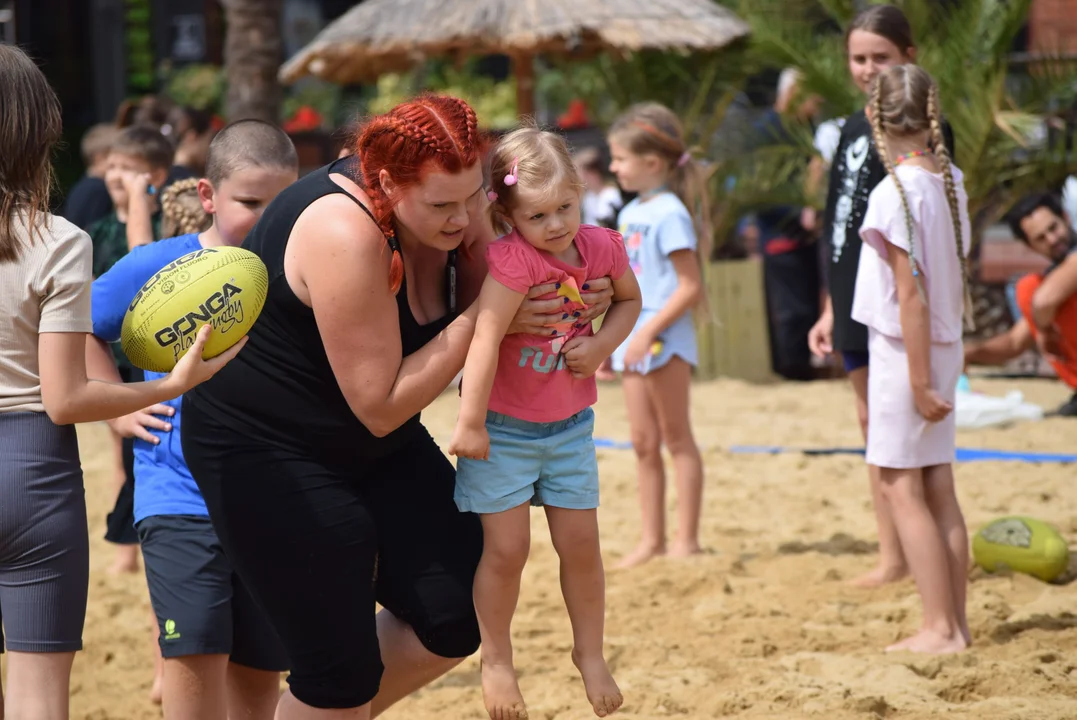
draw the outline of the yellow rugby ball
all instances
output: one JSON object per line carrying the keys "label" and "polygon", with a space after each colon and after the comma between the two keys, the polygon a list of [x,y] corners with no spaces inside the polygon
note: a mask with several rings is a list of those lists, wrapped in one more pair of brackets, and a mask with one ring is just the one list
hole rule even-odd
{"label": "yellow rugby ball", "polygon": [[1004,517],[989,523],[974,536],[972,546],[974,561],[989,573],[1005,567],[1050,582],[1067,570],[1069,555],[1068,546],[1059,532],[1052,526],[1042,521],[1026,517]]}
{"label": "yellow rugby ball", "polygon": [[255,323],[264,305],[268,289],[268,272],[260,258],[250,251],[234,247],[201,248],[179,258],[161,269],[143,285],[129,304],[122,326],[121,342],[124,353],[135,366],[144,370],[169,373],[192,345],[200,327],[211,323],[213,332],[204,349],[203,358],[208,359],[221,354],[241,340]]}

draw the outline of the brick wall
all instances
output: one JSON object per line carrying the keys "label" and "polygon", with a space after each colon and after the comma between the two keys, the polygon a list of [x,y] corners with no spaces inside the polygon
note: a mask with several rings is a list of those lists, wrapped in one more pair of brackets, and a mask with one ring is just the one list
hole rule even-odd
{"label": "brick wall", "polygon": [[1077,52],[1077,0],[1033,0],[1029,15],[1028,51],[1033,52]]}

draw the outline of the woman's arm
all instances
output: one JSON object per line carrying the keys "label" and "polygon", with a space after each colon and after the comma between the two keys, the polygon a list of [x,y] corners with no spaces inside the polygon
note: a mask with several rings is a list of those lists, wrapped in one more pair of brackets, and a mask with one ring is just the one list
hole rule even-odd
{"label": "woman's arm", "polygon": [[924,418],[933,422],[940,420],[952,410],[952,406],[941,398],[932,386],[930,357],[931,349],[930,312],[924,299],[918,291],[908,256],[905,251],[887,242],[887,261],[894,274],[898,295],[900,320],[909,369],[909,379],[917,409]]}
{"label": "woman's arm", "polygon": [[74,332],[44,332],[39,335],[39,367],[42,401],[49,418],[58,425],[105,420],[118,417],[176,397],[213,376],[238,353],[245,343],[246,338],[218,357],[202,361],[203,350],[213,328],[207,324],[198,333],[194,343],[170,374],[158,380],[136,383],[112,383],[87,379],[87,334]]}
{"label": "woman's arm", "polygon": [[317,201],[323,211],[299,218],[288,244],[286,266],[295,270],[293,278],[305,288],[329,362],[342,392],[358,419],[378,438],[387,435],[434,400],[447,387],[462,366],[473,332],[477,308],[474,304],[420,350],[403,359],[396,298],[389,285],[390,256],[383,234],[355,204],[342,196],[333,196]]}
{"label": "woman's arm", "polygon": [[448,450],[449,454],[478,459],[488,459],[489,439],[485,431],[486,414],[498,363],[500,345],[524,297],[522,293],[516,292],[488,275],[478,299],[478,314],[474,336],[467,354],[461,388],[461,404],[459,418]]}

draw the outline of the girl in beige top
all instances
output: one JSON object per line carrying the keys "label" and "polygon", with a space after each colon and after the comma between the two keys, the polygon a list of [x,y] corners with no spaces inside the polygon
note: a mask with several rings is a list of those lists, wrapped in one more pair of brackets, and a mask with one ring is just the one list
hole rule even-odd
{"label": "girl in beige top", "polygon": [[96,421],[123,415],[178,396],[213,375],[241,349],[242,341],[226,354],[205,362],[200,356],[210,329],[204,327],[193,347],[169,376],[149,383],[116,384],[86,379],[85,338],[91,332],[90,297],[92,246],[85,232],[46,211],[52,173],[49,155],[61,132],[60,106],[56,96],[35,64],[19,48],[0,44],[0,224],[0,622],[7,637],[0,633],[0,649],[9,650],[6,703],[0,690],[1,718],[67,719],[70,673],[75,651],[81,650],[88,584],[88,534],[82,475],[74,423]]}

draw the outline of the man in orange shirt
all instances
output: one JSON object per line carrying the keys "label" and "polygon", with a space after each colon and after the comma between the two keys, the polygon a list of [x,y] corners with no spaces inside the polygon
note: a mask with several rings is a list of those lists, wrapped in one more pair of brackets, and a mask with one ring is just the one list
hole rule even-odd
{"label": "man in orange shirt", "polygon": [[[1017,303],[1022,315],[1008,332],[985,341],[965,344],[965,364],[1001,365],[1036,345],[1049,362],[1061,380],[1077,391],[1077,265],[1077,234],[1057,197],[1046,193],[1037,193],[1025,197],[1008,213],[1007,220],[1015,237],[1023,241],[1034,251],[1050,259],[1053,263],[1042,273],[1030,273],[1019,280],[1016,287]],[[1077,416],[1077,392],[1073,397],[1056,411],[1058,415]]]}

